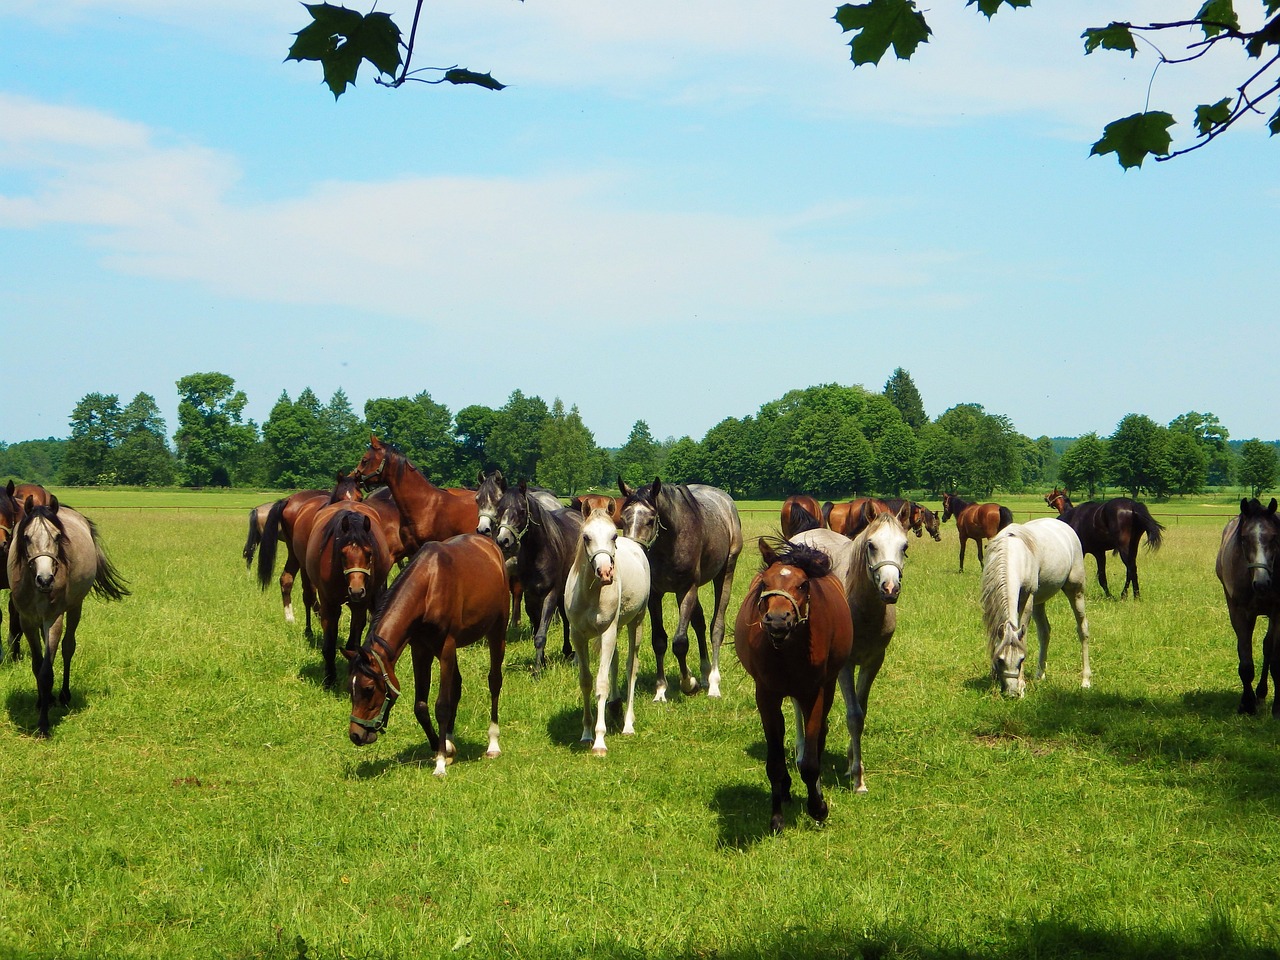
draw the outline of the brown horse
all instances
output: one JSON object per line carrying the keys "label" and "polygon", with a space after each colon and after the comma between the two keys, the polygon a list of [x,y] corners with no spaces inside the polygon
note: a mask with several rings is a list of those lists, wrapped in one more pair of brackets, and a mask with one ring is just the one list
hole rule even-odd
{"label": "brown horse", "polygon": [[855,537],[878,516],[893,513],[886,502],[877,498],[861,497],[842,504],[833,504],[828,508],[824,508],[825,526],[851,539]]}
{"label": "brown horse", "polygon": [[[498,757],[498,708],[509,604],[504,558],[495,541],[474,533],[425,544],[385,595],[367,641],[359,650],[343,650],[350,663],[352,709],[348,736],[357,747],[374,742],[384,728],[400,689],[394,666],[406,646],[412,651],[415,691],[414,713],[436,755],[435,775],[443,777],[456,752],[452,737],[462,685],[457,663],[457,648],[487,639],[489,655],[490,720],[487,757]],[[440,686],[434,709],[440,733],[433,728],[429,700],[432,663],[440,660]]]}
{"label": "brown horse", "polygon": [[359,485],[350,477],[339,473],[332,491],[316,490],[299,491],[275,502],[265,521],[258,551],[258,580],[261,589],[266,590],[271,581],[279,542],[285,545],[286,561],[279,579],[284,616],[287,623],[295,622],[292,601],[292,590],[296,576],[301,572],[302,578],[306,637],[313,636],[311,617],[315,596],[306,573],[302,568],[313,517],[324,505],[341,500],[350,501],[360,500],[362,495]]}
{"label": "brown horse", "polygon": [[[9,589],[7,558],[14,531],[23,516],[22,503],[15,496],[15,483],[11,479],[5,488],[0,489],[0,589]],[[8,601],[10,620],[8,646],[11,650],[11,657],[15,660],[20,658],[21,627],[14,600],[10,597]],[[3,659],[5,646],[0,646],[0,660]]]}
{"label": "brown horse", "polygon": [[1120,497],[1104,501],[1089,501],[1075,506],[1065,491],[1056,488],[1045,496],[1046,503],[1058,511],[1059,519],[1069,524],[1080,539],[1083,551],[1096,559],[1098,582],[1107,597],[1111,596],[1106,576],[1106,554],[1114,550],[1126,568],[1126,578],[1120,596],[1124,598],[1132,583],[1134,599],[1140,598],[1136,557],[1141,537],[1146,533],[1149,550],[1157,550],[1162,542],[1163,525],[1154,519],[1145,505],[1129,498]]}
{"label": "brown horse", "polygon": [[[1277,515],[1277,500],[1273,497],[1265,510],[1257,499],[1242,499],[1239,515],[1231,519],[1224,528],[1215,566],[1217,575],[1223,587],[1231,624],[1236,635],[1242,695],[1238,708],[1239,713],[1255,714],[1258,701],[1266,698],[1268,671],[1276,688],[1280,692],[1280,652],[1276,648],[1280,610],[1280,582],[1277,578],[1277,566],[1280,562],[1280,519]],[[1259,616],[1267,616],[1268,626],[1262,643],[1263,657],[1261,675],[1256,692],[1252,687],[1254,672],[1252,638]],[[1272,703],[1272,716],[1280,716],[1280,695]]]}
{"label": "brown horse", "polygon": [[853,641],[853,627],[842,583],[830,576],[831,564],[827,555],[816,548],[786,542],[775,547],[762,537],[758,544],[765,567],[751,582],[736,618],[734,647],[744,668],[755,682],[755,699],[766,743],[766,769],[771,789],[771,832],[778,833],[784,828],[783,804],[791,801],[791,780],[784,748],[785,721],[782,706],[785,698],[793,699],[804,730],[797,730],[799,774],[807,789],[807,812],[818,823],[826,820],[829,810],[820,785],[821,764],[828,730],[828,718],[840,672],[848,660]]}
{"label": "brown horse", "polygon": [[584,494],[570,498],[568,507],[581,513],[584,520],[588,518],[594,510],[599,509],[604,511],[620,530],[622,526],[622,506],[625,498],[598,494]]}
{"label": "brown horse", "polygon": [[884,500],[892,513],[899,516],[904,505],[909,505],[909,518],[907,522],[908,529],[919,539],[927,531],[936,542],[941,540],[938,517],[934,513],[920,503],[899,498],[891,498]]}
{"label": "brown horse", "polygon": [[803,494],[794,494],[787,497],[782,506],[780,526],[783,538],[789,539],[795,534],[805,530],[822,528],[824,524],[822,509],[816,498]]}
{"label": "brown horse", "polygon": [[975,541],[980,567],[984,562],[983,539],[989,539],[1014,520],[1012,513],[1008,508],[997,503],[971,503],[962,499],[956,493],[944,493],[942,497],[943,511],[941,522],[945,522],[954,515],[960,544],[959,553],[959,569],[963,573],[966,540]]}
{"label": "brown horse", "polygon": [[439,487],[432,483],[396,448],[371,434],[370,444],[353,472],[353,476],[367,486],[385,482],[400,512],[406,540],[419,545],[476,531],[479,517],[474,491],[451,490]]}
{"label": "brown horse", "polygon": [[314,515],[305,551],[305,570],[316,595],[316,604],[322,631],[322,654],[325,668],[324,685],[330,689],[336,682],[336,642],[342,605],[347,605],[351,611],[347,649],[354,649],[359,646],[369,614],[374,610],[383,591],[393,562],[382,528],[380,515],[376,509],[362,502],[340,501],[323,507]]}

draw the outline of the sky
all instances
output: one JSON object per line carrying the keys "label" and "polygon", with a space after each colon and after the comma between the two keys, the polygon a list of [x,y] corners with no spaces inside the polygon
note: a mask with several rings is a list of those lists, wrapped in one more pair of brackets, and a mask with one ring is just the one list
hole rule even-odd
{"label": "sky", "polygon": [[[702,435],[725,417],[744,417],[791,389],[835,381],[879,391],[897,366],[909,371],[932,418],[957,403],[978,403],[1029,436],[1110,435],[1123,415],[1140,412],[1163,424],[1190,410],[1215,413],[1234,438],[1278,438],[1274,227],[1280,210],[1280,147],[1256,121],[1185,157],[1124,172],[1112,157],[1088,156],[1105,123],[1149,107],[1176,115],[1175,148],[1193,143],[1193,107],[1228,95],[1241,80],[1241,58],[1156,68],[1155,54],[1083,53],[1081,30],[1111,21],[1169,19],[1169,0],[1047,0],[988,19],[959,0],[926,4],[933,37],[912,59],[853,69],[831,0],[663,0],[627,5],[590,0],[427,0],[413,64],[491,71],[507,90],[409,84],[395,91],[373,84],[370,66],[336,103],[314,63],[284,62],[293,34],[311,20],[294,0],[0,0],[0,338],[6,352],[0,442],[68,436],[70,411],[86,393],[154,396],[172,431],[177,425],[177,380],[191,372],[222,371],[249,397],[246,414],[261,424],[281,394],[345,392],[358,411],[368,398],[428,394],[454,412],[473,403],[499,408],[515,389],[576,407],[601,446],[620,446],[638,419],[658,438]],[[408,29],[411,0],[378,3]]]}

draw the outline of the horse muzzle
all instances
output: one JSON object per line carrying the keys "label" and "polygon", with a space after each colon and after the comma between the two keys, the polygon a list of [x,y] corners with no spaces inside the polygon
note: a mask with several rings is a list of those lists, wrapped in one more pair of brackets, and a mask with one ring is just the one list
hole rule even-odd
{"label": "horse muzzle", "polygon": [[761,625],[775,645],[780,645],[796,626],[797,620],[796,616],[790,611],[784,611],[779,613],[769,612],[764,613],[761,618]]}
{"label": "horse muzzle", "polygon": [[367,729],[359,726],[355,724],[351,724],[349,731],[349,738],[355,746],[365,746],[370,745],[378,739],[379,735],[379,731]]}

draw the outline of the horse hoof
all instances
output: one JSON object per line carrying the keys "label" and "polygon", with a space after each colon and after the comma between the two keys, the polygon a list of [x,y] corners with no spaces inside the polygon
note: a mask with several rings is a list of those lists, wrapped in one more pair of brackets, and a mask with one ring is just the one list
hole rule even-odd
{"label": "horse hoof", "polygon": [[816,805],[811,803],[809,807],[810,816],[818,823],[823,823],[828,818],[829,812],[829,805],[825,800],[819,800]]}
{"label": "horse hoof", "polygon": [[1244,714],[1252,715],[1256,714],[1256,703],[1242,700],[1238,707],[1237,714],[1246,715]]}
{"label": "horse hoof", "polygon": [[592,755],[600,757],[603,757],[607,755],[607,748],[603,746],[595,747],[593,746],[591,750]]}
{"label": "horse hoof", "polygon": [[681,680],[681,689],[684,694],[689,695],[696,694],[701,688],[701,684],[697,678],[691,676]]}
{"label": "horse hoof", "polygon": [[501,753],[500,749],[494,748],[486,751],[485,756],[488,759],[493,759],[499,757]]}
{"label": "horse hoof", "polygon": [[783,831],[784,823],[784,817],[780,814],[776,814],[771,817],[770,824],[770,830],[772,834],[777,835]]}
{"label": "horse hoof", "polygon": [[70,705],[71,699],[69,692],[63,692],[65,693],[60,693],[58,701],[61,707],[67,707]]}

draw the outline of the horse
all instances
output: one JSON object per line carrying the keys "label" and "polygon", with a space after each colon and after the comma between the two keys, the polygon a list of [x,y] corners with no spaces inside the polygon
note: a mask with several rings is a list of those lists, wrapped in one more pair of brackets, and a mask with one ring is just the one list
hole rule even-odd
{"label": "horse", "polygon": [[350,650],[359,646],[369,614],[375,610],[394,561],[382,529],[380,516],[376,509],[362,502],[339,501],[322,507],[314,516],[305,551],[305,567],[307,578],[316,594],[316,605],[321,625],[325,688],[332,688],[336,683],[336,641],[342,605],[350,608],[349,634],[346,646]]}
{"label": "horse", "polygon": [[825,526],[851,539],[859,534],[877,515],[893,513],[885,501],[877,498],[863,497],[844,503],[825,506],[823,510]]}
{"label": "horse", "polygon": [[[45,487],[37,483],[18,483],[10,493],[20,504],[24,504],[30,498],[35,506],[49,506],[54,496]],[[15,483],[11,479],[10,483]]]}
{"label": "horse", "polygon": [[[474,494],[478,512],[477,533],[492,537],[496,536],[497,528],[496,520],[498,505],[508,486],[501,470],[494,470],[491,474],[480,473],[478,487]],[[507,567],[511,600],[510,625],[519,625],[523,586],[519,578],[515,556],[507,559]],[[538,487],[527,487],[529,495],[540,501],[547,510],[558,510],[563,505],[552,491]]]}
{"label": "horse", "polygon": [[822,550],[831,560],[833,573],[843,585],[850,614],[853,633],[853,644],[848,661],[839,673],[839,682],[845,704],[847,728],[850,736],[847,775],[858,794],[867,792],[861,746],[871,687],[882,666],[896,627],[896,605],[899,598],[908,549],[907,510],[903,507],[898,513],[880,515],[852,540],[829,530],[805,531],[792,541]]}
{"label": "horse", "polygon": [[[15,497],[15,483],[11,479],[5,488],[0,489],[0,589],[9,589],[7,558],[14,531],[23,515],[22,503]],[[20,639],[22,635],[20,622],[15,605],[11,596],[8,601],[10,620],[8,643],[12,659],[17,660],[20,656]],[[5,646],[0,646],[0,660],[4,657]]]}
{"label": "horse", "polygon": [[[669,638],[663,624],[662,599],[669,592],[678,596],[678,618],[672,646],[681,670],[681,690],[690,696],[702,686],[687,668],[688,629],[692,623],[699,645],[701,670],[709,697],[720,697],[719,655],[735,568],[743,543],[741,523],[734,501],[722,489],[702,484],[663,484],[660,479],[635,489],[619,477],[619,487],[623,497],[623,533],[643,546],[650,563],[651,587],[648,605],[656,667],[655,702],[665,702],[667,686],[664,663]],[[699,585],[713,583],[714,607],[711,625],[711,650],[708,658],[706,621],[698,598]]]}
{"label": "horse", "polygon": [[562,654],[567,660],[573,656],[570,625],[564,605],[565,585],[574,561],[583,522],[580,512],[562,506],[549,510],[538,497],[531,495],[525,481],[516,487],[508,488],[499,501],[496,518],[497,526],[495,538],[505,557],[515,559],[517,574],[523,589],[524,604],[533,630],[535,675],[545,666],[546,637],[554,614],[559,611],[564,627]]}
{"label": "horse", "polygon": [[795,534],[805,530],[822,528],[824,524],[822,510],[816,498],[803,494],[795,494],[787,497],[782,506],[780,528],[784,539],[789,539]]}
{"label": "horse", "polygon": [[784,750],[785,723],[782,706],[785,697],[793,701],[797,718],[797,766],[807,790],[807,812],[819,824],[826,820],[829,810],[820,786],[821,763],[828,730],[828,717],[841,671],[846,667],[855,636],[842,584],[830,575],[831,559],[818,548],[785,542],[774,548],[764,537],[758,542],[764,566],[751,583],[736,617],[734,646],[743,668],[754,680],[756,705],[763,729],[766,748],[766,770],[771,790],[770,832],[777,834],[784,828],[783,804],[791,801],[791,779]]}
{"label": "horse", "polygon": [[311,637],[313,633],[311,617],[315,596],[306,573],[302,568],[313,517],[324,505],[342,500],[355,501],[362,498],[361,486],[350,476],[339,473],[332,491],[316,490],[299,491],[275,502],[268,513],[259,545],[257,571],[260,588],[265,591],[271,582],[279,542],[285,545],[286,561],[279,579],[284,617],[287,623],[295,623],[292,601],[292,589],[297,573],[302,572],[303,599],[306,637]]}
{"label": "horse", "polygon": [[[583,700],[582,743],[590,743],[593,755],[605,756],[606,700],[617,691],[618,668],[615,654],[620,628],[628,628],[627,691],[622,734],[634,734],[634,701],[638,646],[650,588],[649,562],[641,546],[620,534],[608,510],[595,509],[584,519],[574,561],[565,585],[565,606],[573,632],[573,643],[579,670],[579,679]],[[594,705],[589,659],[593,640],[598,638],[599,660],[594,683]]]}
{"label": "horse", "polygon": [[38,736],[50,736],[49,710],[53,701],[54,660],[61,642],[64,679],[57,701],[64,707],[70,704],[69,675],[84,598],[91,592],[106,600],[121,600],[131,592],[104,552],[94,523],[70,507],[61,506],[56,496],[50,495],[48,505],[37,505],[34,497],[28,497],[23,504],[23,517],[15,529],[7,561],[7,573],[11,591],[30,650],[37,688]]}
{"label": "horse", "polygon": [[1034,617],[1040,649],[1036,680],[1044,678],[1050,630],[1044,604],[1059,592],[1067,596],[1074,613],[1082,651],[1082,688],[1092,686],[1088,652],[1089,628],[1085,609],[1083,552],[1074,531],[1054,518],[1037,518],[1022,524],[1010,524],[991,539],[981,579],[981,604],[992,674],[1004,694],[1021,697],[1025,694],[1023,663],[1027,651],[1026,636],[1028,620]]}
{"label": "horse", "polygon": [[1001,530],[1013,522],[1011,509],[996,503],[971,503],[962,499],[954,493],[942,493],[943,511],[940,522],[945,522],[954,516],[959,540],[959,570],[963,572],[966,540],[975,541],[980,567],[984,562],[983,539],[990,540]]}
{"label": "horse", "polygon": [[370,444],[353,471],[353,476],[367,486],[383,483],[388,487],[400,513],[407,543],[423,544],[477,531],[478,513],[474,491],[448,490],[431,483],[395,446],[383,442],[375,435],[371,435]]}
{"label": "horse", "polygon": [[1125,566],[1126,578],[1120,596],[1124,599],[1132,583],[1134,600],[1140,598],[1136,557],[1142,535],[1146,533],[1148,549],[1157,550],[1162,543],[1163,525],[1154,519],[1145,505],[1132,499],[1123,497],[1074,505],[1065,491],[1056,488],[1045,497],[1047,503],[1058,511],[1058,518],[1070,525],[1080,539],[1084,553],[1094,557],[1097,564],[1097,579],[1107,598],[1111,597],[1105,570],[1107,552],[1114,550]]}
{"label": "horse", "polygon": [[909,510],[908,528],[920,539],[927,530],[935,541],[941,541],[939,522],[937,515],[920,503],[900,498],[889,498],[884,501],[891,513],[898,514],[905,503]]}
{"label": "horse", "polygon": [[[1277,500],[1273,497],[1265,510],[1257,499],[1241,499],[1239,516],[1232,518],[1224,527],[1215,565],[1216,574],[1222,584],[1231,624],[1236,635],[1242,695],[1238,708],[1239,713],[1255,714],[1258,702],[1266,698],[1268,673],[1280,693],[1280,652],[1277,648],[1277,621],[1280,616],[1280,583],[1277,579],[1277,562],[1280,557],[1280,519],[1277,515]],[[1268,625],[1262,641],[1263,661],[1260,679],[1256,691],[1251,687],[1255,676],[1252,649],[1252,637],[1259,616],[1267,616]],[[1280,716],[1280,695],[1272,703],[1272,717]]]}
{"label": "horse", "polygon": [[[498,716],[508,612],[508,596],[504,558],[494,540],[472,533],[424,544],[384,596],[366,642],[357,650],[342,650],[349,663],[352,710],[349,720],[349,738],[357,747],[373,743],[386,728],[391,710],[401,690],[394,668],[406,645],[411,648],[415,689],[414,713],[436,755],[434,775],[444,777],[455,755],[454,728],[461,689],[456,649],[486,639],[489,652],[490,719],[486,757],[500,755]],[[440,686],[435,705],[438,734],[432,723],[429,702],[432,663],[440,661]]]}

